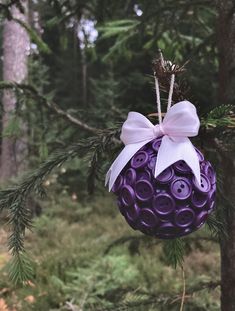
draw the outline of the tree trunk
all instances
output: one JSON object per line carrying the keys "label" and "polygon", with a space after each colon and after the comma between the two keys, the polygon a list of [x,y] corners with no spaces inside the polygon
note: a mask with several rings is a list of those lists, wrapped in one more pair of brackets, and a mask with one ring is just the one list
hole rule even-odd
{"label": "tree trunk", "polygon": [[[25,164],[25,160],[27,156],[27,127],[24,122],[20,122],[20,132],[13,136],[6,135],[7,131],[14,120],[16,109],[17,100],[14,92],[10,90],[5,90],[3,94],[2,104],[3,106],[2,129],[3,136],[1,146],[1,162],[0,177],[3,182],[13,176],[17,175],[18,171],[24,169]],[[28,72],[27,67],[27,56],[29,52],[30,45],[28,33],[26,32],[24,28],[14,21],[6,20],[4,24],[3,37],[3,80],[13,81],[19,83],[26,81]],[[17,7],[12,6],[11,11],[13,17],[21,20],[27,23],[28,5],[28,1],[21,1],[25,10],[24,14],[20,13]]]}
{"label": "tree trunk", "polygon": [[[221,242],[221,311],[235,311],[235,214],[234,212],[235,196],[234,184],[235,174],[234,151],[229,150],[222,156],[221,167],[221,171],[223,171],[223,194],[230,206],[224,206],[225,210],[225,218],[227,225],[228,238]],[[234,0],[219,0],[219,15],[217,29],[218,46],[219,56],[219,89],[218,96],[220,104],[231,104],[235,105],[235,4]]]}

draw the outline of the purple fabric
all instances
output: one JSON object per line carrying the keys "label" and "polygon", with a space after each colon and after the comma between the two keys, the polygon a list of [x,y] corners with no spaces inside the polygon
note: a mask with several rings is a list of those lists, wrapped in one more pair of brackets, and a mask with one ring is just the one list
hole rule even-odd
{"label": "purple fabric", "polygon": [[197,184],[194,176],[191,170],[184,161],[178,161],[165,170],[156,178],[154,178],[154,170],[157,154],[162,139],[157,138],[143,147],[135,154],[122,171],[115,183],[112,190],[118,196],[118,206],[121,213],[124,217],[129,225],[135,230],[139,230],[145,234],[165,239],[170,239],[186,235],[200,228],[205,222],[208,216],[215,209],[216,176],[212,166],[204,157],[200,151],[196,149],[200,163],[201,175],[201,185]]}

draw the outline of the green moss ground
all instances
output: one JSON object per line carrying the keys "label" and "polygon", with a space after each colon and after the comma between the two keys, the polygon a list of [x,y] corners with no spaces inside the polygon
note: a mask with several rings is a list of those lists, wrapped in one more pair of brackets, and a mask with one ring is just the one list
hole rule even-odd
{"label": "green moss ground", "polygon": [[[35,310],[39,311],[56,310],[107,310],[112,307],[114,311],[118,310],[117,305],[127,302],[132,303],[137,302],[131,309],[131,306],[119,310],[179,310],[183,285],[182,273],[181,268],[175,269],[166,265],[161,243],[153,239],[135,240],[113,246],[107,254],[104,253],[108,246],[116,240],[125,236],[141,237],[143,235],[130,229],[118,211],[112,196],[105,197],[101,195],[82,203],[74,202],[67,196],[60,195],[55,198],[49,198],[43,204],[43,212],[41,216],[35,219],[35,227],[33,231],[27,233],[26,243],[27,249],[34,261],[35,277],[29,285],[22,287],[12,285],[8,279],[6,269],[8,258],[4,244],[6,234],[3,229],[0,233],[1,238],[0,259],[1,276],[0,283],[0,294],[10,310]],[[187,248],[184,264],[186,288],[186,295],[184,305],[184,310],[209,310],[214,311],[219,309],[219,289],[198,291],[192,295],[188,295],[187,291],[203,282],[219,280],[219,247],[213,242],[204,242],[196,243],[192,240],[192,246]],[[149,293],[162,301],[167,297],[171,298],[171,303],[149,304],[142,306],[139,302],[149,298],[145,293]],[[194,238],[207,235],[205,229],[191,236]]]}

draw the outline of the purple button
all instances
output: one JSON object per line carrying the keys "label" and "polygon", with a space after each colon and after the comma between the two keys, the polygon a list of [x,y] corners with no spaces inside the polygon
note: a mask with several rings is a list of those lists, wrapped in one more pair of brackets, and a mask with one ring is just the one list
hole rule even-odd
{"label": "purple button", "polygon": [[161,174],[156,177],[156,179],[159,183],[163,183],[164,184],[170,182],[174,175],[174,169],[173,171],[172,167],[168,167],[168,168],[164,170]]}
{"label": "purple button", "polygon": [[182,200],[186,199],[190,196],[192,192],[192,188],[191,185],[187,179],[183,177],[179,177],[177,178],[171,182],[170,190],[171,190],[172,195],[177,199]]}
{"label": "purple button", "polygon": [[124,178],[124,180],[127,185],[133,185],[135,183],[136,179],[136,172],[133,168],[129,168],[125,173]]}
{"label": "purple button", "polygon": [[214,209],[215,207],[215,201],[210,201],[212,202],[208,203],[208,210],[207,211],[209,215]]}
{"label": "purple button", "polygon": [[141,209],[139,214],[141,223],[144,228],[151,228],[155,227],[158,223],[159,221],[157,217],[153,211],[151,209],[145,208],[146,209]]}
{"label": "purple button", "polygon": [[205,174],[209,179],[212,185],[213,184],[216,182],[216,175],[214,170],[210,163],[208,162],[205,167],[204,170]]}
{"label": "purple button", "polygon": [[165,222],[161,224],[159,229],[160,233],[165,234],[167,234],[171,235],[177,233],[179,230],[179,228],[178,228],[170,222]]}
{"label": "purple button", "polygon": [[208,197],[208,202],[207,206],[208,208],[208,213],[211,213],[213,211],[215,204],[215,197],[216,193],[214,189],[210,191]]}
{"label": "purple button", "polygon": [[208,202],[215,201],[215,198],[216,192],[213,188],[209,193],[208,198]]}
{"label": "purple button", "polygon": [[140,151],[136,153],[131,160],[131,164],[132,168],[136,169],[139,168],[144,167],[148,162],[149,157],[147,152],[145,151]]}
{"label": "purple button", "polygon": [[206,161],[202,161],[200,164],[200,169],[202,173],[205,173],[205,168],[207,164],[207,162]]}
{"label": "purple button", "polygon": [[116,180],[112,188],[112,191],[116,193],[117,192],[121,189],[123,182],[123,177],[120,175],[119,175]]}
{"label": "purple button", "polygon": [[198,158],[201,163],[204,159],[204,157],[200,150],[199,151],[196,147],[195,149],[196,150],[198,157]]}
{"label": "purple button", "polygon": [[130,220],[128,216],[125,217],[125,218],[127,222],[130,226],[132,229],[137,230],[138,228],[137,223]]}
{"label": "purple button", "polygon": [[162,139],[155,139],[152,144],[152,147],[157,153],[159,149],[161,144]]}
{"label": "purple button", "polygon": [[202,174],[201,175],[201,182],[199,185],[195,178],[194,176],[193,178],[193,182],[195,189],[199,191],[204,193],[208,193],[210,191],[211,187],[210,181],[207,177],[206,175]]}
{"label": "purple button", "polygon": [[203,211],[197,215],[195,222],[195,226],[198,228],[200,228],[205,222],[208,216],[208,213],[205,211]]}
{"label": "purple button", "polygon": [[148,163],[148,167],[152,172],[153,176],[154,174],[156,163],[156,158],[157,160],[156,156],[152,157],[151,157],[150,161]]}
{"label": "purple button", "polygon": [[216,184],[212,184],[211,189],[211,191],[216,191]]}
{"label": "purple button", "polygon": [[149,181],[145,180],[141,180],[137,181],[135,189],[136,193],[136,197],[141,201],[146,201],[152,198],[154,191],[152,185]]}
{"label": "purple button", "polygon": [[146,180],[150,181],[151,179],[151,175],[149,171],[145,170],[138,172],[137,176],[137,180]]}
{"label": "purple button", "polygon": [[121,194],[122,201],[125,206],[129,206],[133,204],[134,204],[135,200],[135,193],[131,186],[127,185],[126,185],[122,187]]}
{"label": "purple button", "polygon": [[178,227],[182,227],[182,228],[190,226],[194,221],[195,219],[195,214],[193,210],[189,208],[184,208],[176,212],[175,217],[175,223]]}
{"label": "purple button", "polygon": [[191,201],[194,206],[198,208],[202,208],[206,203],[208,198],[207,195],[200,192],[194,191],[192,194]]}
{"label": "purple button", "polygon": [[137,204],[135,204],[133,205],[128,207],[127,210],[126,215],[130,221],[136,221],[137,217],[138,219],[139,213],[139,206],[138,208]]}
{"label": "purple button", "polygon": [[154,209],[159,215],[164,216],[162,215],[167,215],[173,212],[173,211],[175,207],[175,203],[173,199],[170,195],[166,194],[159,194],[155,196],[153,200],[153,205]]}
{"label": "purple button", "polygon": [[191,170],[189,166],[187,165],[185,161],[181,160],[179,161],[177,161],[174,165],[175,170],[179,172],[184,174],[185,173],[187,174],[191,172]]}
{"label": "purple button", "polygon": [[120,213],[124,216],[125,216],[126,212],[126,207],[125,207],[120,199],[119,200],[118,198],[117,203]]}

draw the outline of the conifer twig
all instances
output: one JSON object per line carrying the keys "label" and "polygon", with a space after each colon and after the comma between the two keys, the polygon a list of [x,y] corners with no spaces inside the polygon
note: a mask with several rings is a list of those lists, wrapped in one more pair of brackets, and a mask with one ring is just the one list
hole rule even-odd
{"label": "conifer twig", "polygon": [[9,210],[9,224],[12,230],[8,242],[8,246],[13,258],[10,270],[10,277],[15,282],[23,282],[30,278],[32,274],[32,270],[30,267],[29,260],[25,251],[24,244],[25,230],[31,228],[32,224],[29,211],[26,206],[26,201],[30,194],[34,193],[42,197],[46,192],[43,184],[46,178],[54,168],[61,166],[64,162],[77,156],[81,158],[87,157],[90,152],[95,152],[96,148],[101,148],[104,152],[113,148],[114,143],[114,139],[117,133],[116,129],[98,131],[95,136],[82,140],[79,142],[70,146],[66,149],[60,150],[56,152],[48,158],[48,160],[41,164],[38,169],[24,177],[21,182],[16,185],[0,191],[0,211],[4,209]]}

